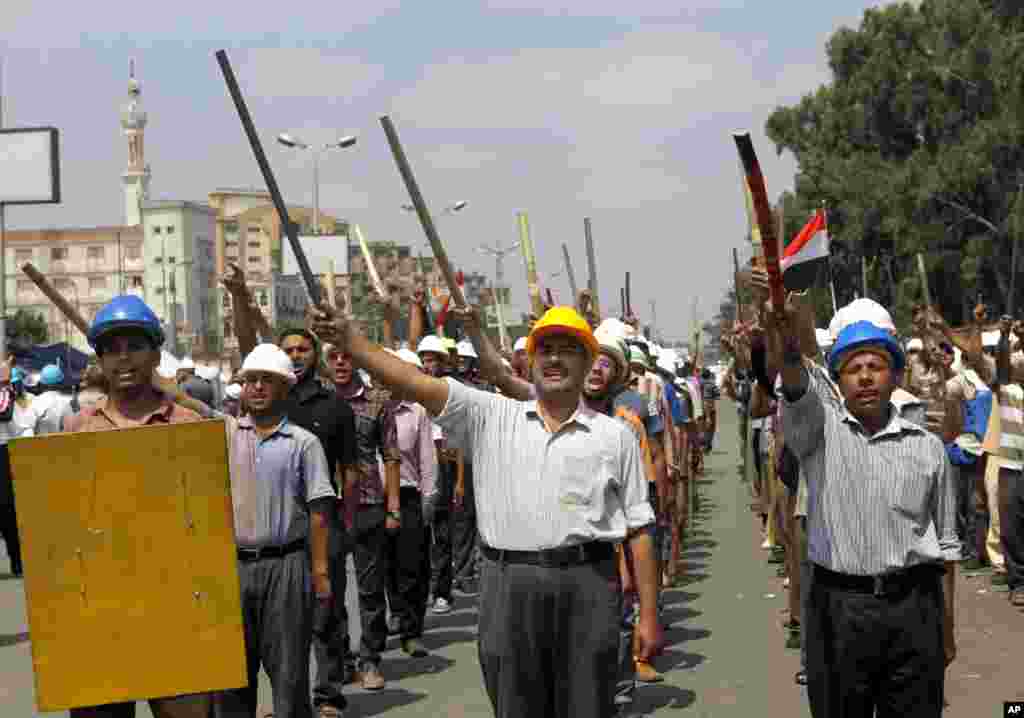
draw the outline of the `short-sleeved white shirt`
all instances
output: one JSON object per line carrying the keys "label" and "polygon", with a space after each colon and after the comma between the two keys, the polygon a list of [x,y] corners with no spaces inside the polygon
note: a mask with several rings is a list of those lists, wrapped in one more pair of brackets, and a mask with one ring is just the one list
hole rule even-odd
{"label": "short-sleeved white shirt", "polygon": [[649,503],[639,443],[631,429],[621,422],[588,409],[582,402],[574,415],[555,434],[548,431],[535,401],[521,402],[503,396],[478,390],[448,379],[449,395],[445,408],[434,420],[445,429],[446,439],[465,450],[474,467],[474,488],[478,528],[485,545],[504,550],[542,550],[598,540],[617,542],[624,539],[628,530],[649,525],[655,520]]}

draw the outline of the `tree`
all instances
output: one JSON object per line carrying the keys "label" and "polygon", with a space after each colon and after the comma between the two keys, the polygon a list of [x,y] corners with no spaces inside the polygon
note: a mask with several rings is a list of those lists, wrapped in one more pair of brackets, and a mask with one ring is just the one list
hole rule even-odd
{"label": "tree", "polygon": [[808,214],[825,201],[833,245],[833,275],[840,305],[861,291],[862,261],[867,273],[869,295],[891,308],[900,324],[906,326],[912,306],[922,300],[915,255],[925,256],[933,298],[942,313],[953,321],[965,320],[965,311],[980,291],[988,301],[1004,307],[1009,299],[1011,239],[1018,227],[1011,218],[1024,163],[1024,7],[1019,3],[994,0],[924,0],[918,5],[904,3],[866,11],[858,29],[840,28],[826,44],[832,82],[803,97],[796,106],[777,108],[765,126],[778,151],[790,150],[800,165],[787,218]]}
{"label": "tree", "polygon": [[49,340],[49,335],[47,323],[42,315],[23,309],[18,309],[13,315],[8,317],[5,324],[7,342],[11,345],[29,346],[47,344]]}

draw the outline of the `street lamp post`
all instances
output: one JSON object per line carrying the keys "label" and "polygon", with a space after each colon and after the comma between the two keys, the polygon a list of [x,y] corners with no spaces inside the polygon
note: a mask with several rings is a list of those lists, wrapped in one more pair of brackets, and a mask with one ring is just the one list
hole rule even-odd
{"label": "street lamp post", "polygon": [[280,144],[293,149],[307,150],[313,154],[313,233],[319,235],[320,231],[319,210],[319,168],[320,156],[330,150],[349,148],[356,144],[358,138],[352,135],[343,137],[337,141],[319,146],[312,146],[287,133],[278,134],[277,140]]}

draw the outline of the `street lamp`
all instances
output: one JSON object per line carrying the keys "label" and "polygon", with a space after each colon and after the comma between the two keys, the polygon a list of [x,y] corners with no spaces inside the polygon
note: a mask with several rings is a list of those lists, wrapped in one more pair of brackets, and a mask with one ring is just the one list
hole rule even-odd
{"label": "street lamp", "polygon": [[334,142],[324,144],[320,146],[313,146],[287,133],[280,133],[277,138],[278,143],[286,147],[311,152],[313,156],[313,234],[320,234],[319,211],[319,163],[321,154],[333,149],[342,149],[349,148],[355,145],[357,141],[357,137],[353,135],[345,136]]}
{"label": "street lamp", "polygon": [[[468,205],[468,201],[464,200],[460,200],[451,203],[441,211],[440,216],[445,216],[457,213],[463,210]],[[410,204],[401,204],[401,209],[407,212],[415,212],[415,207]]]}

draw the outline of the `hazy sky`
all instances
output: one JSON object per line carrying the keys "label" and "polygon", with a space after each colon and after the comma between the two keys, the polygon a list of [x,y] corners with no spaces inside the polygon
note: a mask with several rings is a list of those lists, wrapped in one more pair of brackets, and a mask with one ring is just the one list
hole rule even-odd
{"label": "hazy sky", "polygon": [[[439,231],[457,265],[493,274],[494,262],[476,251],[477,245],[516,241],[515,212],[527,210],[542,274],[562,271],[561,242],[568,243],[579,283],[586,278],[582,217],[592,217],[603,306],[615,309],[625,270],[631,271],[635,308],[649,321],[649,301],[656,300],[658,327],[671,338],[689,331],[693,298],[699,298],[702,318],[709,319],[731,277],[731,247],[742,246],[745,223],[732,130],[752,129],[772,198],[791,185],[795,164],[790,156],[777,157],[762,128],[775,105],[792,103],[829,79],[823,44],[841,25],[856,26],[869,1],[772,2],[733,0],[531,0],[329,3],[279,3],[277,14],[237,1],[160,3],[99,2],[62,4],[58,23],[51,3],[26,2],[0,4],[4,66],[4,118],[7,126],[56,125],[61,131],[63,205],[9,208],[8,227],[45,227],[120,223],[123,205],[120,176],[128,161],[118,113],[126,97],[129,58],[134,57],[149,118],[145,142],[154,198],[203,200],[214,187],[263,185],[213,54],[226,48],[288,202],[312,204],[310,158],[274,144],[273,137],[284,130],[315,143],[357,133],[359,145],[327,156],[320,173],[322,210],[360,223],[369,239],[389,239],[422,247],[426,240],[415,218],[398,209],[408,199],[377,118],[391,114],[424,194],[435,209],[460,198],[470,202],[463,213],[438,220]],[[523,264],[518,255],[506,262],[506,279],[518,307],[527,306]],[[559,299],[569,298],[565,274],[550,281]]]}

